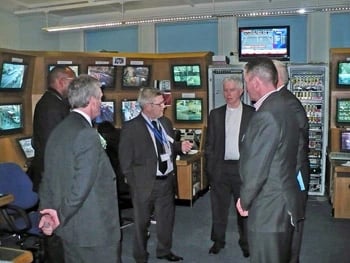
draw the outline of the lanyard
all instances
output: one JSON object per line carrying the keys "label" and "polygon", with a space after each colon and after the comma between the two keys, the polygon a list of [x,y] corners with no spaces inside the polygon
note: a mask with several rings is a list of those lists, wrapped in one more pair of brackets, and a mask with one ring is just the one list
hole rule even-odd
{"label": "lanyard", "polygon": [[168,144],[167,143],[166,139],[164,138],[167,137],[162,135],[164,135],[163,132],[161,132],[157,129],[147,120],[145,120],[146,124],[152,131],[154,135],[156,140],[157,140],[164,145]]}

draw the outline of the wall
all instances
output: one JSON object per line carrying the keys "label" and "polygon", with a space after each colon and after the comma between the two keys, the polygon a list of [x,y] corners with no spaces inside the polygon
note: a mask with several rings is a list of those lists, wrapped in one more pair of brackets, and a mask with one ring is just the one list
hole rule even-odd
{"label": "wall", "polygon": [[19,22],[17,17],[11,14],[5,13],[2,11],[0,11],[0,47],[5,48],[13,48],[17,49],[20,48],[20,31]]}

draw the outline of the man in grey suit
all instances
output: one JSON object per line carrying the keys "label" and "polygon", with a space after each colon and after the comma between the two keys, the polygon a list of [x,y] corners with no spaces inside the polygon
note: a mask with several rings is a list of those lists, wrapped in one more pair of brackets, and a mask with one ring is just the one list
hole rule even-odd
{"label": "man in grey suit", "polygon": [[[69,102],[73,110],[52,132],[47,143],[45,154],[44,174],[39,192],[41,209],[54,209],[57,213],[60,224],[55,231],[57,235],[61,237],[63,241],[64,254],[66,263],[90,263],[100,262],[111,263],[120,262],[119,248],[120,236],[120,231],[115,174],[108,158],[101,144],[100,136],[92,126],[92,119],[99,115],[102,95],[99,81],[87,75],[80,75],[77,79],[73,80],[69,86],[68,96]],[[46,224],[42,222],[41,226],[47,227],[51,220],[47,220]],[[44,212],[44,219],[48,217]]]}
{"label": "man in grey suit", "polygon": [[[304,213],[305,213],[308,196],[309,183],[310,179],[310,167],[308,154],[309,152],[309,125],[307,115],[303,106],[300,101],[293,93],[288,90],[287,86],[289,79],[287,68],[285,64],[280,61],[275,60],[273,61],[278,73],[278,80],[277,89],[282,95],[286,103],[290,108],[295,115],[297,119],[300,134],[299,141],[297,159],[296,175],[299,176],[298,180],[300,180],[300,190],[299,194],[301,195],[303,202],[303,209]],[[292,247],[292,255],[290,263],[299,263],[299,258],[301,246],[303,230],[303,221],[301,221],[299,225],[298,230],[293,232]]]}
{"label": "man in grey suit", "polygon": [[163,95],[159,90],[151,88],[144,88],[140,90],[138,101],[143,111],[135,118],[124,123],[121,132],[119,148],[120,163],[122,172],[126,177],[130,188],[134,213],[135,232],[134,236],[133,253],[134,258],[137,263],[143,263],[148,261],[147,242],[147,231],[153,210],[157,221],[157,236],[158,242],[156,252],[157,258],[172,261],[179,261],[183,258],[176,255],[171,251],[175,209],[174,203],[175,191],[177,183],[175,170],[176,166],[175,158],[177,153],[184,152],[188,152],[193,144],[187,141],[181,142],[174,141],[173,127],[169,119],[162,115],[165,108]]}
{"label": "man in grey suit", "polygon": [[240,163],[240,172],[242,179],[240,198],[237,203],[237,208],[241,215],[248,215],[248,236],[251,262],[268,263],[288,263],[291,258],[291,246],[293,231],[303,217],[302,201],[299,194],[299,187],[296,177],[297,154],[299,139],[299,130],[297,121],[294,115],[290,113],[290,109],[281,95],[276,89],[278,78],[277,71],[272,61],[267,58],[257,58],[249,61],[245,67],[245,79],[249,96],[255,103],[256,112],[253,116],[243,139]]}
{"label": "man in grey suit", "polygon": [[[207,166],[207,175],[210,186],[210,190],[212,217],[212,221],[211,240],[215,242],[208,252],[216,255],[225,245],[225,235],[232,196],[235,204],[238,200],[241,183],[241,179],[239,173],[240,143],[248,125],[250,119],[255,110],[252,107],[242,103],[240,99],[243,93],[243,86],[242,77],[226,77],[223,81],[223,93],[226,104],[211,111],[209,116],[205,149],[206,162]],[[237,223],[239,235],[239,244],[245,257],[249,257],[249,251],[246,228],[246,219],[237,212]]]}

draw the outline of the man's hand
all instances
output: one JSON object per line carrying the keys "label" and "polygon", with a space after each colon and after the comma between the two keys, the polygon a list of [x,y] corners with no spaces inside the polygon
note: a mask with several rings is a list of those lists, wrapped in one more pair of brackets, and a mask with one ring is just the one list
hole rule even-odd
{"label": "man's hand", "polygon": [[241,216],[245,217],[248,216],[248,211],[244,210],[243,209],[241,206],[240,198],[237,200],[236,207]]}
{"label": "man's hand", "polygon": [[189,142],[191,141],[186,140],[182,142],[181,145],[181,149],[183,153],[188,153],[191,149],[193,147],[193,143]]}
{"label": "man's hand", "polygon": [[52,235],[53,231],[60,225],[59,217],[58,219],[57,211],[53,209],[44,209],[40,211],[40,213],[42,216],[39,223],[39,227],[43,232],[46,235]]}

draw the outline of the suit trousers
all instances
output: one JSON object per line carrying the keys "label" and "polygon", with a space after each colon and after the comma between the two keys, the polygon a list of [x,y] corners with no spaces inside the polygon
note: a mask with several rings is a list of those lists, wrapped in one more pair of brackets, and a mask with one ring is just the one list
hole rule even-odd
{"label": "suit trousers", "polygon": [[289,263],[291,258],[291,249],[292,235],[294,228],[291,224],[287,224],[287,228],[282,232],[255,232],[248,230],[248,234],[250,254],[250,263]]}
{"label": "suit trousers", "polygon": [[[247,231],[246,232],[247,218],[240,215],[237,211],[235,207],[240,194],[241,179],[239,173],[238,161],[230,161],[222,164],[222,171],[221,175],[213,175],[213,177],[218,176],[212,179],[210,196],[211,200],[212,216],[212,226],[211,237],[212,241],[217,242],[224,246],[225,244],[225,236],[227,225],[230,206],[236,211],[239,236],[239,242],[241,247],[248,250]],[[233,198],[234,203],[230,202]]]}
{"label": "suit trousers", "polygon": [[104,263],[121,263],[120,246],[120,241],[116,244],[107,244],[106,246],[90,247],[81,247],[69,242],[63,240],[64,255],[66,263],[97,263],[95,262]]}
{"label": "suit trousers", "polygon": [[135,230],[133,248],[133,255],[136,262],[147,262],[148,257],[147,246],[147,234],[151,216],[153,211],[157,221],[156,228],[158,242],[156,252],[157,256],[163,256],[168,254],[171,252],[172,242],[172,236],[174,224],[175,207],[174,198],[174,180],[175,178],[172,173],[168,175],[167,179],[159,180],[155,179],[153,188],[149,198],[145,200],[138,199],[138,194],[133,192],[132,196],[134,215],[134,224]]}

